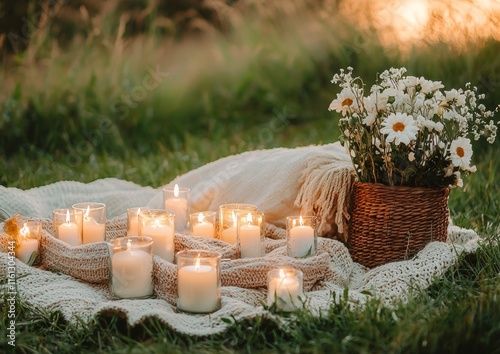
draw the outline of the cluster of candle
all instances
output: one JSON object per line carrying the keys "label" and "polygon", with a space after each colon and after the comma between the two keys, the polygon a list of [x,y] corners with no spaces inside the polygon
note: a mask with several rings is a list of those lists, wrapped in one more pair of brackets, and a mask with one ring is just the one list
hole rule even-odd
{"label": "cluster of candle", "polygon": [[62,241],[67,243],[72,246],[79,246],[79,245],[105,241],[106,209],[106,205],[102,203],[86,203],[73,204],[72,209],[57,209],[53,211],[53,226],[55,231],[56,237]]}
{"label": "cluster of candle", "polygon": [[[153,254],[158,256],[169,262],[174,262],[174,231],[184,231],[189,222],[190,235],[205,238],[218,238],[223,241],[238,246],[242,258],[253,258],[262,257],[264,252],[264,236],[262,230],[265,215],[252,204],[230,204],[220,205],[217,225],[216,211],[207,211],[188,214],[188,203],[189,189],[176,185],[172,188],[166,186],[163,190],[165,209],[131,208],[127,209],[127,236],[108,241],[110,253],[110,285],[112,293],[119,298],[143,298],[153,295]],[[194,313],[210,313],[220,308],[220,253],[201,250],[185,250],[177,253],[177,306],[179,310]],[[58,209],[53,211],[53,224],[56,237],[72,246],[105,241],[106,205],[99,203],[77,203],[70,209]],[[267,301],[270,306],[274,304],[282,311],[292,311],[299,307],[303,297],[302,284],[302,273],[298,270],[283,268],[273,270],[268,273],[268,296]],[[316,251],[316,218],[311,216],[287,217],[287,254],[292,257],[300,258],[314,255]],[[21,229],[21,237],[16,254],[23,262],[27,262],[38,249],[39,244],[37,232],[25,223]]]}

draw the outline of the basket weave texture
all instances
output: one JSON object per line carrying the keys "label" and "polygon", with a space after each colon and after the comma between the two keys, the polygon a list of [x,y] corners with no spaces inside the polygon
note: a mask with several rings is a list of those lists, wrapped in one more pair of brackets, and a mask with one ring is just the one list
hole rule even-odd
{"label": "basket weave texture", "polygon": [[448,198],[449,194],[449,188],[435,189],[399,186],[395,187],[380,184],[355,182],[353,197],[353,209],[351,215],[349,231],[349,250],[354,261],[370,268],[394,261],[398,261],[410,258],[432,241],[446,241],[449,218]]}

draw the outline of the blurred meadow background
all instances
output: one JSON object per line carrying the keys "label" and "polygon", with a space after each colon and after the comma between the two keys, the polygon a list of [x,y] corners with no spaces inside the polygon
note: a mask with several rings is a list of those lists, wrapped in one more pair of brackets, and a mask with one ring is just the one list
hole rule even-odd
{"label": "blurred meadow background", "polygon": [[[168,183],[174,177],[221,157],[253,149],[328,143],[338,140],[337,115],[327,108],[338,91],[330,81],[339,69],[351,66],[370,86],[385,68],[405,66],[409,74],[442,81],[447,89],[462,87],[469,81],[485,94],[488,110],[500,103],[500,2],[496,0],[350,0],[106,0],[1,0],[0,5],[0,185],[25,189],[63,180],[91,181],[102,177],[116,177],[155,187]],[[156,350],[210,352],[252,351],[327,352],[450,352],[477,350],[498,351],[500,334],[500,255],[498,248],[500,203],[498,144],[475,144],[473,160],[479,171],[465,180],[464,189],[451,191],[450,210],[455,223],[478,230],[492,244],[463,261],[410,303],[390,313],[373,304],[365,311],[349,311],[344,303],[331,308],[331,315],[317,320],[302,313],[286,332],[261,319],[236,325],[225,335],[197,340],[180,336],[153,320],[139,328],[129,329],[120,319],[96,320],[95,326],[76,329],[67,326],[58,315],[43,310],[34,313],[21,307],[17,351],[62,352]],[[0,344],[7,345],[3,335]]]}

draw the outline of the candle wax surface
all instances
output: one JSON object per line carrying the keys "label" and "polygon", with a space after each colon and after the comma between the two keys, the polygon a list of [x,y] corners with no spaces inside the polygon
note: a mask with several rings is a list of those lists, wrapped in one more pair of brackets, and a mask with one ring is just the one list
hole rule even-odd
{"label": "candle wax surface", "polygon": [[16,250],[16,257],[21,261],[24,263],[28,263],[29,260],[34,252],[38,252],[39,242],[37,239],[27,238],[21,237],[20,243]]}
{"label": "candle wax surface", "polygon": [[231,244],[235,244],[237,240],[237,235],[236,228],[233,226],[230,227],[222,231],[221,236],[221,240]]}
{"label": "candle wax surface", "polygon": [[144,227],[141,231],[141,236],[147,236],[152,238],[153,242],[152,248],[154,254],[170,262],[174,262],[174,244],[173,240],[174,230],[170,227],[166,225],[157,225],[153,224]]}
{"label": "candle wax surface", "polygon": [[81,242],[79,234],[79,230],[77,224],[70,222],[68,223],[66,222],[59,225],[58,230],[58,238],[62,241],[67,243],[73,246],[78,246],[82,243]]}
{"label": "candle wax surface", "polygon": [[304,257],[316,254],[315,253],[314,242],[314,229],[311,227],[306,225],[294,226],[290,231],[290,249],[292,257]]}
{"label": "candle wax surface", "polygon": [[84,217],[82,233],[83,233],[83,244],[88,244],[97,242],[101,242],[105,241],[105,224],[99,224],[94,218],[90,217]]}
{"label": "candle wax surface", "polygon": [[219,307],[220,299],[220,291],[218,287],[218,277],[216,268],[208,265],[203,265],[197,266],[194,265],[181,267],[178,271],[178,300],[177,304],[178,308],[186,312],[199,313],[207,313],[215,311]]}
{"label": "candle wax surface", "polygon": [[260,231],[260,227],[253,225],[244,225],[239,228],[239,236],[240,244],[241,258],[254,258],[262,256],[262,247]]}
{"label": "candle wax surface", "polygon": [[209,238],[214,238],[214,233],[215,229],[213,224],[209,222],[202,222],[193,225],[193,230],[192,235],[197,236]]}
{"label": "candle wax surface", "polygon": [[134,250],[127,249],[113,254],[111,263],[112,267],[112,281],[111,281],[113,293],[120,298],[137,298],[149,296],[153,293],[153,263],[151,254],[141,250]]}
{"label": "candle wax surface", "polygon": [[175,213],[175,231],[182,231],[186,228],[187,220],[187,199],[183,198],[176,197],[170,198],[165,200],[165,210]]}
{"label": "candle wax surface", "polygon": [[278,277],[271,279],[268,289],[268,305],[270,306],[275,303],[280,310],[287,311],[293,311],[298,308],[301,304],[299,297],[303,297],[302,291],[299,280],[293,276],[286,276],[284,277]]}

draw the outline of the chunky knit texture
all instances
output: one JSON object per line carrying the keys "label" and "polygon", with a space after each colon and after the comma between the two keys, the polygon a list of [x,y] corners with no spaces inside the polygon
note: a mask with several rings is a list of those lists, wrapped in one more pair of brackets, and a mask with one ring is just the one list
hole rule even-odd
{"label": "chunky knit texture", "polygon": [[[352,180],[348,157],[337,144],[293,149],[277,149],[245,153],[220,160],[179,177],[173,182],[192,188],[191,211],[214,210],[222,203],[243,202],[255,204],[266,213],[267,223],[264,228],[266,253],[264,257],[253,259],[240,259],[236,247],[215,239],[199,238],[179,233],[175,235],[175,251],[195,248],[220,251],[223,259],[221,267],[222,307],[211,315],[193,315],[177,312],[175,307],[177,275],[176,265],[155,257],[154,262],[155,294],[153,298],[140,300],[115,300],[108,290],[108,246],[104,243],[72,247],[54,238],[50,219],[52,209],[71,206],[74,202],[93,201],[106,203],[108,212],[106,240],[126,235],[125,208],[146,205],[161,207],[161,191],[114,179],[99,180],[92,183],[64,182],[24,191],[13,188],[0,188],[0,207],[12,215],[16,213],[44,219],[40,267],[30,267],[16,260],[17,288],[19,296],[29,305],[61,312],[64,318],[74,324],[90,321],[94,316],[118,313],[125,316],[131,325],[135,325],[150,317],[158,318],[177,331],[192,335],[208,335],[224,331],[230,322],[263,315],[283,326],[287,321],[267,311],[263,304],[266,298],[266,278],[268,270],[280,266],[291,266],[304,272],[305,306],[318,316],[347,293],[349,304],[362,307],[371,297],[377,297],[388,307],[399,301],[407,301],[415,288],[427,288],[436,276],[440,276],[458,260],[459,254],[476,251],[480,238],[472,231],[450,226],[447,242],[431,242],[412,259],[388,264],[369,270],[353,262],[344,244],[332,238],[319,237],[316,256],[305,259],[296,259],[286,256],[285,231],[282,227],[285,216],[297,214],[301,211],[318,215],[322,235],[341,233],[346,226]],[[12,268],[7,247],[8,236],[2,232],[0,236],[0,276],[5,277]]]}

